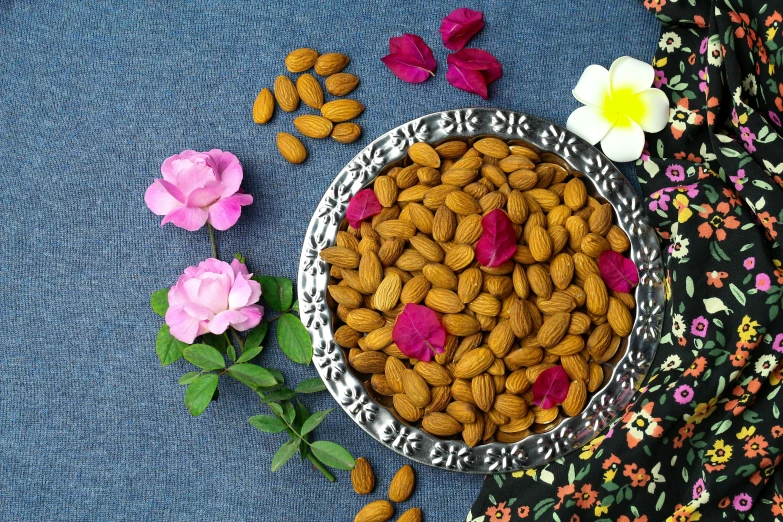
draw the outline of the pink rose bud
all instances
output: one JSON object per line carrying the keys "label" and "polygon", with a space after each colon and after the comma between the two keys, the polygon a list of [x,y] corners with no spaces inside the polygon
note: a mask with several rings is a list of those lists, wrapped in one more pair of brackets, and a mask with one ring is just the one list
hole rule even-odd
{"label": "pink rose bud", "polygon": [[190,231],[198,230],[208,222],[217,230],[226,230],[235,224],[240,216],[242,206],[250,205],[253,201],[252,196],[241,192],[240,187],[243,177],[242,167],[237,157],[231,153],[216,149],[206,152],[187,150],[166,159],[160,168],[164,179],[157,179],[148,188],[145,194],[145,202],[150,210],[157,215],[164,216],[161,226],[168,222]]}
{"label": "pink rose bud", "polygon": [[188,267],[168,293],[169,308],[165,316],[165,320],[173,336],[184,343],[192,344],[196,337],[207,333],[222,334],[230,326],[239,331],[250,330],[259,324],[263,315],[263,307],[257,304],[261,295],[261,285],[252,279],[246,265],[235,259],[229,264],[211,257],[195,266]]}

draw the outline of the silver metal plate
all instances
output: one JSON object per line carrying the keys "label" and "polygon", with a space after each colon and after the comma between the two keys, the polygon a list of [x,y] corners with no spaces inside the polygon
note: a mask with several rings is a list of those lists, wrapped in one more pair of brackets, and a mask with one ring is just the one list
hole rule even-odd
{"label": "silver metal plate", "polygon": [[[458,472],[487,474],[508,472],[541,465],[561,457],[590,441],[625,409],[643,380],[654,357],[660,335],[664,305],[662,265],[658,241],[644,214],[642,201],[620,171],[598,150],[570,132],[552,123],[527,114],[500,109],[468,108],[430,114],[404,124],[381,136],[366,147],[343,168],[326,191],[311,220],[304,240],[298,276],[300,315],[314,342],[314,364],[331,394],[350,417],[371,436],[392,450],[417,462]],[[640,282],[637,288],[634,326],[623,354],[615,363],[612,373],[592,396],[581,415],[564,420],[545,433],[533,434],[516,443],[488,443],[471,448],[461,441],[437,438],[396,417],[369,394],[364,384],[348,365],[342,349],[333,339],[332,313],[327,305],[326,294],[329,277],[328,265],[318,257],[322,249],[333,245],[350,198],[370,184],[384,168],[405,158],[409,145],[419,141],[435,144],[446,139],[469,139],[487,135],[518,141],[538,151],[547,161],[558,162],[573,172],[581,173],[592,195],[606,200],[614,208],[617,223],[630,238],[632,259],[638,267]]]}

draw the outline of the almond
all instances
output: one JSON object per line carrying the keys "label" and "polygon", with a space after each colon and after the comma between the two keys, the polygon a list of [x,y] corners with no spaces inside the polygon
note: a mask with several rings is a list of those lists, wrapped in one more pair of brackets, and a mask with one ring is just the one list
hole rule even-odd
{"label": "almond", "polygon": [[455,243],[474,244],[479,240],[483,232],[483,229],[481,223],[482,216],[479,214],[472,214],[465,217],[459,224],[456,229],[455,238]]}
{"label": "almond", "polygon": [[423,267],[422,271],[425,278],[430,282],[433,287],[451,290],[457,289],[458,280],[452,269],[443,264],[437,263],[428,263]]}
{"label": "almond", "polygon": [[568,333],[574,335],[580,335],[585,334],[589,330],[590,324],[590,318],[586,314],[579,312],[572,312],[568,332]]}
{"label": "almond", "polygon": [[349,311],[346,323],[352,328],[357,331],[367,333],[383,326],[385,321],[377,312],[364,308],[360,308]]}
{"label": "almond", "polygon": [[496,357],[502,358],[509,352],[515,340],[515,336],[509,320],[503,320],[498,322],[496,326],[491,330],[487,338],[487,343],[488,347]]}
{"label": "almond", "polygon": [[458,282],[457,293],[460,299],[464,303],[469,303],[477,297],[481,291],[483,278],[482,272],[476,268],[468,268],[461,273],[458,277]]}
{"label": "almond", "polygon": [[326,262],[341,268],[350,269],[358,268],[360,257],[356,251],[344,247],[335,246],[323,249],[318,255]]}
{"label": "almond", "polygon": [[623,253],[630,248],[630,242],[625,232],[616,225],[612,225],[605,236],[612,250],[619,253]]}
{"label": "almond", "polygon": [[536,261],[543,262],[549,260],[553,251],[553,246],[551,238],[545,229],[539,226],[533,226],[530,231],[530,235],[528,239],[528,244],[532,255]]}
{"label": "almond", "polygon": [[462,311],[464,306],[457,294],[449,290],[441,288],[432,288],[425,299],[425,305],[436,312],[456,314]]}
{"label": "almond", "polygon": [[398,359],[390,356],[385,363],[385,374],[390,386],[394,389],[396,393],[403,393],[403,388],[402,377],[405,370],[405,365]]}
{"label": "almond", "polygon": [[414,163],[398,171],[396,175],[395,179],[399,188],[404,190],[405,189],[413,186],[418,183],[418,171],[420,167],[419,165]]}
{"label": "almond", "polygon": [[551,348],[558,344],[565,335],[568,329],[570,321],[570,314],[561,312],[548,317],[540,329],[537,336],[538,341],[541,347],[546,348]]}
{"label": "almond", "polygon": [[522,169],[533,169],[536,165],[528,158],[521,155],[511,155],[499,160],[498,166],[504,173],[510,173]]}
{"label": "almond", "polygon": [[414,366],[414,371],[421,376],[426,383],[434,387],[446,387],[451,385],[453,379],[447,370],[439,364],[435,362],[420,361]]}
{"label": "almond", "polygon": [[501,310],[501,302],[495,297],[487,293],[482,293],[474,298],[467,306],[475,313],[492,317],[497,316]]}
{"label": "almond", "polygon": [[293,73],[298,73],[303,72],[313,67],[318,57],[318,53],[314,50],[309,48],[301,48],[290,52],[285,59],[286,68]]}
{"label": "almond", "polygon": [[303,74],[297,79],[296,88],[300,98],[305,104],[314,109],[320,109],[324,102],[324,98],[323,91],[318,81],[311,74]]}
{"label": "almond", "polygon": [[[433,219],[432,235],[434,240],[443,242],[450,241],[453,237],[455,233],[457,225],[457,220],[455,215],[445,204],[438,207]],[[429,206],[426,203],[426,194],[425,197],[425,206]]]}
{"label": "almond", "polygon": [[276,78],[274,85],[274,95],[280,108],[286,112],[292,112],[297,109],[299,102],[299,96],[295,87],[291,79],[281,75]]}
{"label": "almond", "polygon": [[[431,390],[432,400],[428,406],[424,410],[424,415],[434,412],[440,412],[444,411],[451,400],[451,390],[450,386],[434,386]],[[415,365],[417,367],[422,363],[420,362]]]}
{"label": "almond", "polygon": [[446,409],[446,413],[462,424],[471,424],[476,422],[477,416],[477,412],[476,407],[469,403],[461,401],[454,401],[449,404]]}
{"label": "almond", "polygon": [[579,252],[573,255],[573,258],[576,276],[585,281],[590,274],[595,274],[600,276],[600,271],[595,260],[585,254]]}
{"label": "almond", "polygon": [[408,150],[408,155],[411,159],[414,162],[421,166],[437,168],[440,166],[440,157],[433,147],[427,143],[423,142],[418,142],[411,145]]}
{"label": "almond", "polygon": [[523,195],[529,199],[533,199],[541,208],[546,213],[550,212],[553,209],[560,204],[560,198],[553,192],[549,190],[541,188],[533,188],[523,193]]}
{"label": "almond", "polygon": [[476,333],[480,331],[480,326],[476,319],[466,314],[445,314],[442,319],[442,324],[447,333],[458,336],[468,336]]}
{"label": "almond", "polygon": [[587,389],[583,380],[573,380],[569,386],[567,397],[562,404],[563,413],[568,416],[572,417],[578,415],[584,408],[586,400]]}
{"label": "almond", "polygon": [[385,240],[378,250],[377,254],[381,263],[385,267],[389,267],[397,261],[403,252],[405,243],[402,239],[392,238],[391,239]]}
{"label": "almond", "polygon": [[532,412],[534,415],[534,423],[545,425],[551,422],[555,421],[559,414],[559,408],[556,406],[547,409],[543,409],[537,406],[532,407]]}
{"label": "almond", "polygon": [[549,299],[552,294],[552,281],[549,274],[543,266],[539,264],[535,264],[528,267],[526,274],[531,290],[539,297],[545,299]]}
{"label": "almond", "polygon": [[348,99],[340,99],[325,103],[321,108],[321,112],[324,117],[335,123],[344,122],[355,118],[364,111],[364,106],[356,100]]}
{"label": "almond", "polygon": [[473,262],[475,255],[473,248],[469,245],[463,244],[456,244],[446,253],[443,264],[455,271],[461,270],[465,268]]}
{"label": "almond", "polygon": [[[512,419],[516,419],[524,417],[527,413],[527,404],[521,397],[507,393],[496,395],[494,403],[494,409],[500,413]],[[498,423],[502,425],[506,423]]]}
{"label": "almond", "polygon": [[551,348],[547,348],[547,353],[560,356],[578,354],[585,346],[585,342],[582,336],[566,334],[561,341]]}
{"label": "almond", "polygon": [[481,213],[481,207],[476,199],[465,192],[460,190],[456,190],[447,194],[445,200],[446,207],[456,214],[461,215],[466,215]]}
{"label": "almond", "polygon": [[361,256],[359,267],[359,274],[360,282],[365,292],[369,294],[375,292],[383,279],[383,267],[377,254],[371,250]]}
{"label": "almond", "polygon": [[481,175],[486,179],[492,183],[496,187],[500,187],[508,183],[508,178],[506,174],[499,166],[490,164],[484,164],[481,168]]}
{"label": "almond", "polygon": [[437,209],[445,204],[445,200],[448,193],[459,189],[458,187],[447,185],[438,185],[431,188],[425,195],[423,203],[427,208],[433,209]]}
{"label": "almond", "polygon": [[574,310],[577,305],[573,298],[570,295],[563,291],[558,291],[553,293],[547,301],[542,298],[537,301],[536,305],[543,314],[551,315],[560,312],[570,312]]}
{"label": "almond", "polygon": [[564,254],[559,254],[550,262],[550,274],[555,286],[562,290],[568,287],[573,277],[574,269],[574,265],[572,257],[570,255],[563,253]]}
{"label": "almond", "polygon": [[612,224],[612,207],[608,204],[603,204],[591,214],[588,220],[588,224],[591,232],[603,237],[608,232]]}
{"label": "almond", "polygon": [[315,73],[321,76],[329,76],[340,72],[348,65],[350,58],[344,54],[336,53],[328,53],[317,57],[317,58],[314,64]]}
{"label": "almond", "polygon": [[353,348],[358,346],[358,341],[361,337],[361,334],[345,324],[335,331],[334,338],[339,345],[348,348]]}
{"label": "almond", "polygon": [[603,237],[595,233],[590,233],[585,235],[581,243],[581,251],[592,258],[597,259],[603,251],[610,250],[611,248],[607,240]]}
{"label": "almond", "polygon": [[397,201],[398,188],[394,179],[387,176],[378,176],[375,180],[373,187],[373,189],[379,201],[383,207],[391,207]]}
{"label": "almond", "polygon": [[410,239],[416,232],[416,228],[412,223],[398,219],[386,221],[378,225],[375,230],[383,238],[390,238],[394,237],[406,240]]}
{"label": "almond", "polygon": [[368,504],[361,509],[354,518],[354,522],[385,522],[392,518],[394,514],[394,508],[391,503],[386,500],[377,500]]}
{"label": "almond", "polygon": [[587,385],[588,389],[591,393],[597,391],[603,383],[603,377],[604,375],[602,366],[594,362],[589,362],[589,380]]}
{"label": "almond", "polygon": [[406,395],[414,405],[420,408],[426,407],[431,402],[431,396],[429,388],[427,384],[419,374],[412,370],[406,369],[403,373],[402,378],[403,390]]}
{"label": "almond", "polygon": [[425,207],[417,203],[411,203],[406,205],[404,210],[407,210],[411,221],[418,230],[424,234],[431,235],[434,224],[434,217],[431,211]]}
{"label": "almond", "polygon": [[512,433],[510,434],[525,432],[535,421],[535,415],[532,411],[528,411],[523,417],[510,420],[508,423],[498,426],[498,430],[502,433]]}
{"label": "almond", "polygon": [[550,229],[556,226],[564,226],[568,218],[571,217],[572,213],[571,209],[564,205],[556,205],[547,215],[547,227]]}
{"label": "almond", "polygon": [[422,428],[433,435],[444,437],[448,437],[461,432],[463,428],[459,422],[449,415],[444,413],[434,412],[425,416],[422,420]]}
{"label": "almond", "polygon": [[493,158],[503,159],[510,154],[508,145],[503,141],[499,139],[489,137],[491,138],[483,138],[476,141],[472,146],[480,153]]}
{"label": "almond", "polygon": [[533,324],[530,315],[528,314],[527,307],[522,300],[517,300],[511,307],[509,315],[509,323],[516,337],[523,338],[530,334],[533,328]]}
{"label": "almond", "polygon": [[370,382],[371,386],[375,392],[381,395],[390,397],[394,395],[394,391],[388,383],[387,377],[383,374],[374,374],[372,377]]}
{"label": "almond", "polygon": [[351,472],[351,481],[355,492],[360,495],[370,494],[375,489],[375,475],[368,461],[365,458],[361,457],[356,460],[354,469]]}
{"label": "almond", "polygon": [[362,306],[363,302],[363,296],[358,292],[347,286],[330,285],[328,288],[329,294],[337,303],[349,308],[358,308]]}
{"label": "almond", "polygon": [[279,132],[277,135],[277,147],[282,157],[287,161],[293,164],[299,164],[305,161],[307,157],[307,152],[302,142],[297,138],[289,133]]}
{"label": "almond", "polygon": [[423,518],[422,519],[422,514],[420,508],[415,507],[409,509],[402,514],[397,520],[397,522],[422,522]]}
{"label": "almond", "polygon": [[481,440],[485,427],[484,415],[480,413],[477,416],[477,422],[463,425],[462,438],[469,447],[475,447]]}
{"label": "almond", "polygon": [[252,110],[253,121],[258,124],[264,124],[271,120],[274,113],[275,104],[273,96],[271,92],[268,88],[264,88],[258,94],[254,102]]}
{"label": "almond", "polygon": [[332,122],[320,116],[314,115],[304,115],[295,118],[293,122],[295,127],[304,135],[311,138],[319,139],[328,137],[332,130]]}
{"label": "almond", "polygon": [[443,261],[444,257],[443,250],[433,241],[425,236],[415,236],[410,238],[410,242],[413,247],[426,258],[430,261],[437,263]]}
{"label": "almond", "polygon": [[424,414],[424,410],[414,405],[408,396],[402,393],[398,393],[393,396],[393,405],[396,412],[405,420],[412,422],[417,422]]}
{"label": "almond", "polygon": [[612,339],[612,327],[607,323],[605,323],[596,327],[587,339],[586,348],[593,358],[597,360],[601,358],[608,349]]}
{"label": "almond", "polygon": [[461,141],[456,140],[445,142],[434,148],[442,158],[455,159],[462,157],[468,149],[467,144]]}
{"label": "almond", "polygon": [[[458,362],[454,372],[456,378],[470,379],[482,373],[486,370],[494,363],[495,357],[493,353],[487,348],[477,348],[464,355]],[[444,321],[446,317],[456,317],[454,316],[444,316]],[[448,327],[445,326],[448,332]]]}
{"label": "almond", "polygon": [[574,216],[572,215],[566,220],[565,227],[568,232],[569,236],[568,244],[571,249],[578,252],[581,248],[582,239],[589,233],[589,228],[585,220],[578,216]]}
{"label": "almond", "polygon": [[388,355],[382,352],[374,351],[368,351],[364,352],[361,352],[355,355],[352,360],[349,361],[354,368],[359,372],[369,374],[381,373],[385,370],[385,365]]}
{"label": "almond", "polygon": [[490,411],[493,407],[495,394],[495,386],[491,375],[483,373],[473,377],[471,381],[471,392],[476,405],[482,410],[486,412]]}
{"label": "almond", "polygon": [[446,184],[453,185],[464,188],[467,193],[467,186],[473,182],[478,175],[478,169],[471,169],[457,168],[452,166],[450,169],[441,176],[441,182]]}
{"label": "almond", "polygon": [[470,381],[463,379],[455,379],[455,380],[451,387],[451,394],[454,399],[470,403],[475,405],[475,400],[472,394]]}
{"label": "almond", "polygon": [[358,86],[359,78],[349,73],[336,73],[327,77],[325,81],[325,85],[327,92],[334,96],[344,96],[350,93]]}
{"label": "almond", "polygon": [[630,335],[633,324],[633,319],[631,314],[627,307],[618,299],[614,297],[610,297],[608,301],[608,306],[607,317],[608,323],[617,335],[623,337]]}
{"label": "almond", "polygon": [[389,346],[393,342],[392,337],[393,325],[386,325],[367,334],[363,339],[363,348],[367,350],[381,350]]}
{"label": "almond", "polygon": [[566,185],[563,197],[564,204],[574,211],[578,210],[584,206],[587,200],[587,195],[586,188],[582,180],[575,178],[569,181]]}
{"label": "almond", "polygon": [[362,128],[357,124],[349,122],[345,123],[340,123],[334,126],[331,135],[332,138],[336,141],[347,144],[355,141],[362,135]]}
{"label": "almond", "polygon": [[580,355],[576,354],[577,355],[565,355],[560,358],[560,362],[563,368],[566,372],[571,380],[575,380],[579,379],[585,381],[589,380],[590,375],[588,365],[584,358]]}
{"label": "almond", "polygon": [[373,298],[373,302],[376,309],[380,311],[387,311],[393,308],[397,303],[399,299],[402,287],[401,280],[397,274],[392,273],[386,276],[377,288]]}
{"label": "almond", "polygon": [[525,369],[521,369],[512,372],[507,376],[505,384],[507,392],[517,395],[520,395],[526,391],[531,387],[532,383],[527,379]]}
{"label": "almond", "polygon": [[405,284],[401,292],[400,300],[403,304],[412,303],[420,303],[426,296],[430,289],[431,284],[425,276],[421,275],[413,278]]}
{"label": "almond", "polygon": [[586,308],[592,313],[598,315],[602,315],[607,313],[609,302],[608,292],[604,282],[599,275],[592,273],[585,278],[584,287],[586,298]]}

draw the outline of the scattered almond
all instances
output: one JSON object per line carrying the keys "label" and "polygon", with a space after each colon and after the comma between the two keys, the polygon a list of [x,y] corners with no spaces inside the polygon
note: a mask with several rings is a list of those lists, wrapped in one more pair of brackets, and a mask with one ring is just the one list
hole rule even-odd
{"label": "scattered almond", "polygon": [[293,164],[299,164],[305,161],[307,157],[307,152],[302,142],[297,138],[289,133],[279,132],[277,136],[277,147],[282,157],[289,162]]}
{"label": "scattered almond", "polygon": [[280,108],[286,112],[292,112],[296,110],[299,104],[299,95],[291,79],[286,76],[279,75],[276,79],[274,85],[274,96]]}
{"label": "scattered almond", "polygon": [[365,458],[361,457],[356,460],[354,469],[351,472],[351,480],[354,491],[358,494],[363,495],[371,493],[375,487],[375,475],[368,461]]}
{"label": "scattered almond", "polygon": [[398,503],[405,502],[411,495],[415,487],[415,475],[413,469],[410,465],[405,465],[399,469],[392,479],[389,487],[388,498],[392,501]]}
{"label": "scattered almond", "polygon": [[252,112],[254,122],[258,124],[264,124],[271,120],[274,113],[275,104],[273,95],[268,88],[264,88],[259,93],[254,102]]}

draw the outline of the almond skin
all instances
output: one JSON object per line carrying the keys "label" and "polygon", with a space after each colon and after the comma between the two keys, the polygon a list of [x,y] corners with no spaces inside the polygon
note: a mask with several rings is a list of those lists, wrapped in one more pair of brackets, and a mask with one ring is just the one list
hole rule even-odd
{"label": "almond skin", "polygon": [[500,159],[504,158],[510,154],[508,145],[502,140],[495,138],[484,138],[475,142],[473,146],[479,152],[490,157]]}
{"label": "almond skin", "polygon": [[375,487],[375,475],[368,461],[365,458],[361,457],[356,460],[354,469],[351,472],[351,481],[355,492],[360,495],[365,495],[371,493]]}
{"label": "almond skin", "polygon": [[323,106],[324,98],[323,91],[318,81],[311,74],[303,74],[297,79],[296,88],[300,98],[305,104],[314,109],[319,109]]}
{"label": "almond skin", "polygon": [[303,72],[311,68],[315,64],[318,54],[315,50],[308,48],[301,48],[290,52],[285,59],[285,63],[286,67],[290,72],[295,73]]}
{"label": "almond skin", "polygon": [[394,514],[394,507],[388,500],[377,500],[368,504],[361,509],[354,518],[354,522],[385,522],[392,518]]}
{"label": "almond skin", "polygon": [[402,514],[397,520],[397,522],[422,522],[422,513],[419,507],[411,508]]}
{"label": "almond skin", "polygon": [[408,150],[408,154],[412,161],[422,166],[437,168],[440,166],[440,157],[432,146],[423,142],[418,142],[411,145]]}
{"label": "almond skin", "polygon": [[321,108],[321,112],[324,117],[335,123],[345,122],[359,116],[364,110],[364,106],[356,100],[346,99],[340,99],[325,103]]}
{"label": "almond skin", "polygon": [[456,378],[470,379],[482,373],[486,370],[494,363],[495,355],[487,348],[477,348],[469,352],[461,358],[454,370],[454,374]]}
{"label": "almond skin", "polygon": [[393,477],[389,487],[388,496],[391,501],[398,503],[406,501],[411,495],[415,487],[415,475],[413,469],[410,465],[404,465]]}
{"label": "almond skin", "polygon": [[427,415],[422,419],[422,427],[430,433],[437,436],[446,437],[454,435],[462,431],[462,425],[449,415],[444,413],[435,412]]}
{"label": "almond skin", "polygon": [[347,66],[350,61],[349,57],[343,54],[337,53],[328,53],[317,57],[314,66],[315,73],[321,76],[329,76],[340,72]]}
{"label": "almond skin", "polygon": [[274,113],[275,104],[272,92],[267,88],[265,88],[260,91],[253,104],[252,114],[254,122],[258,124],[264,124],[270,121]]}
{"label": "almond skin", "polygon": [[300,164],[306,160],[307,156],[307,152],[302,142],[297,138],[289,133],[279,132],[277,136],[277,147],[282,157],[287,161],[293,164]]}
{"label": "almond skin", "polygon": [[402,378],[403,390],[406,395],[414,405],[420,408],[426,407],[431,401],[431,395],[429,387],[426,382],[419,374],[412,370],[406,369],[403,373]]}
{"label": "almond skin", "polygon": [[304,135],[311,138],[319,139],[328,137],[332,131],[332,122],[320,116],[314,115],[304,115],[295,118],[293,122],[295,127]]}
{"label": "almond skin", "polygon": [[325,81],[325,86],[328,93],[334,96],[344,96],[350,93],[358,86],[359,78],[349,73],[337,73],[329,76]]}
{"label": "almond skin", "polygon": [[331,136],[335,141],[346,144],[354,142],[360,137],[361,137],[362,131],[361,127],[357,124],[349,122],[345,122],[334,125]]}
{"label": "almond skin", "polygon": [[280,108],[286,112],[293,112],[298,108],[299,102],[299,95],[291,79],[286,76],[281,75],[276,78],[274,85],[274,95]]}

